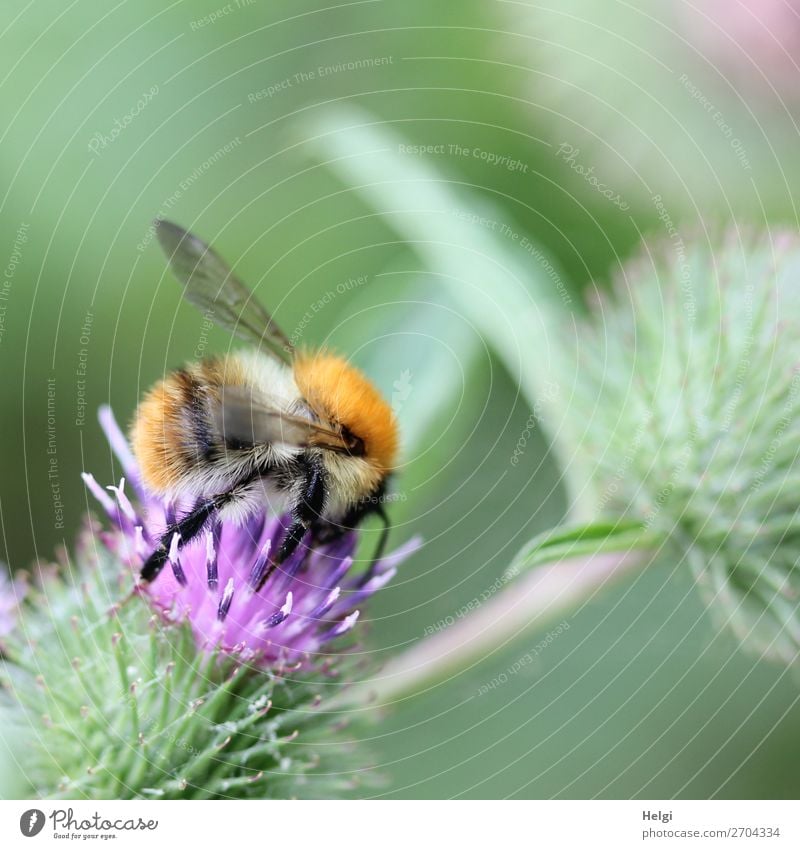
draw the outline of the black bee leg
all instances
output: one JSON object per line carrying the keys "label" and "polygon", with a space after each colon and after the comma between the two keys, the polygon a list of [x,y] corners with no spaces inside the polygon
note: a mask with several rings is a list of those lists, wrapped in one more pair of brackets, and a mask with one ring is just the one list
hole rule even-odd
{"label": "black bee leg", "polygon": [[323,544],[336,541],[349,531],[358,527],[363,520],[370,515],[376,515],[384,524],[375,550],[362,579],[365,582],[373,576],[377,566],[384,554],[391,528],[390,521],[380,501],[370,499],[368,503],[355,506],[338,524],[326,523],[316,527],[314,541]]}
{"label": "black bee leg", "polygon": [[159,544],[144,564],[140,573],[140,581],[145,584],[152,582],[158,575],[165,565],[168,559],[169,548],[175,533],[179,534],[181,547],[196,536],[204,528],[209,518],[226,502],[228,493],[197,504],[192,511],[178,521],[168,527]]}
{"label": "black bee leg", "polygon": [[309,529],[318,522],[323,511],[327,495],[325,472],[317,463],[307,462],[305,466],[302,494],[292,510],[292,521],[284,537],[278,550],[255,585],[255,590],[260,590],[274,570],[281,565],[294,553]]}
{"label": "black bee leg", "polygon": [[140,573],[140,583],[149,584],[156,578],[167,562],[170,546],[176,532],[180,537],[179,545],[182,547],[200,533],[215,513],[241,496],[261,473],[253,472],[238,482],[229,490],[197,503],[187,515],[168,526],[157,547],[144,564]]}

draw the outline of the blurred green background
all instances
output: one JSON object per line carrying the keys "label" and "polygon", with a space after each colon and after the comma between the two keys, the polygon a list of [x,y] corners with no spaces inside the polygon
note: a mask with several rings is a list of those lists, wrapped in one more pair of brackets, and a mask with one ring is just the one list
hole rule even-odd
{"label": "blurred green background", "polygon": [[[201,316],[181,300],[147,228],[156,215],[168,216],[213,242],[257,291],[290,335],[307,344],[328,343],[352,354],[395,400],[406,435],[405,467],[397,481],[396,542],[419,531],[427,544],[370,608],[369,646],[388,657],[493,585],[524,540],[558,522],[567,510],[558,467],[536,428],[518,467],[508,462],[531,413],[516,383],[426,259],[333,161],[349,154],[328,148],[320,120],[343,109],[404,139],[391,153],[399,161],[421,160],[466,199],[461,212],[491,204],[498,252],[540,272],[523,239],[539,245],[578,305],[585,291],[608,282],[645,233],[666,233],[665,213],[687,236],[726,224],[796,226],[798,74],[786,50],[800,28],[782,20],[781,4],[761,3],[758,24],[747,2],[719,18],[721,4],[639,3],[569,0],[556,10],[519,2],[355,2],[338,5],[260,0],[98,3],[8,0],[0,35],[0,168],[3,286],[0,516],[4,557],[14,570],[51,557],[55,546],[70,545],[89,503],[79,477],[85,469],[105,483],[117,473],[96,422],[95,409],[107,401],[127,423],[143,390],[170,367],[235,343],[216,330],[205,340]],[[570,629],[531,665],[485,696],[478,689],[514,664],[540,638],[518,645],[427,694],[403,703],[372,730],[374,759],[386,781],[375,793],[396,797],[797,797],[800,709],[790,673],[741,654],[730,636],[715,632],[686,575],[665,567],[592,601],[570,618]]]}

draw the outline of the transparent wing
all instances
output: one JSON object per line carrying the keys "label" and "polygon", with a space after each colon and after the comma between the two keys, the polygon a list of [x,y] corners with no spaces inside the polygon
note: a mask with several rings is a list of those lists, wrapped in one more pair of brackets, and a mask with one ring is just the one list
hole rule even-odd
{"label": "transparent wing", "polygon": [[218,429],[226,444],[246,446],[262,444],[281,444],[296,447],[316,447],[349,454],[359,454],[359,441],[298,415],[294,415],[270,405],[266,399],[257,396],[248,388],[237,386],[225,386],[223,390],[216,416]]}
{"label": "transparent wing", "polygon": [[235,275],[224,261],[203,241],[174,223],[158,219],[154,224],[159,243],[167,256],[173,273],[184,286],[184,297],[202,311],[211,313],[212,321],[259,346],[266,343],[271,353],[286,361],[290,361],[294,351],[292,344],[270,315],[254,297],[252,291]]}

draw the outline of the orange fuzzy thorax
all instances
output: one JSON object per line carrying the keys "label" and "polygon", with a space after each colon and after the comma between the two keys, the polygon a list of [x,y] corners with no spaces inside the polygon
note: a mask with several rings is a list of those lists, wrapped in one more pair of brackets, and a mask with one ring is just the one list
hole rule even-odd
{"label": "orange fuzzy thorax", "polygon": [[321,352],[308,354],[299,353],[294,362],[294,375],[298,388],[309,405],[321,419],[346,427],[352,433],[364,442],[365,458],[382,472],[387,473],[393,469],[398,451],[398,437],[397,424],[391,407],[364,374],[337,355]]}

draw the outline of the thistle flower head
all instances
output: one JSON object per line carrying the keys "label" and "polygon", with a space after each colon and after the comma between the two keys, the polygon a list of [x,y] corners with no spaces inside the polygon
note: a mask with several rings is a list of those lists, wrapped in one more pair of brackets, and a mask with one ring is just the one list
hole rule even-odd
{"label": "thistle flower head", "polygon": [[800,315],[800,238],[785,235],[748,239],[732,233],[713,244],[652,246],[625,268],[609,298],[598,298],[592,318],[574,334],[553,335],[561,399],[570,401],[554,424],[590,486],[594,514],[636,520],[662,540],[673,557],[687,561],[711,609],[750,647],[788,662],[796,661],[800,644],[800,574],[797,545],[800,537],[800,331],[795,317]]}
{"label": "thistle flower head", "polygon": [[[357,536],[353,531],[333,543],[310,550],[303,546],[281,566],[258,591],[254,590],[267,567],[269,555],[278,548],[289,519],[271,516],[266,509],[242,525],[224,521],[180,548],[178,535],[173,536],[167,565],[146,591],[149,601],[170,621],[188,620],[200,647],[238,653],[240,657],[267,666],[314,662],[330,654],[330,643],[349,632],[359,619],[361,603],[391,580],[399,564],[419,546],[416,538],[360,573],[353,567]],[[118,486],[109,486],[105,492],[90,475],[83,475],[85,480],[116,528],[100,537],[107,547],[137,571],[174,518],[192,505],[167,503],[145,491],[132,454],[109,409],[103,408],[99,416],[106,435],[126,474]]]}
{"label": "thistle flower head", "polygon": [[178,505],[164,505],[143,491],[134,458],[108,409],[100,419],[124,470],[125,482],[106,490],[87,475],[85,481],[113,522],[110,531],[90,520],[79,538],[74,557],[39,573],[15,619],[20,590],[11,609],[7,578],[0,588],[0,625],[16,622],[4,643],[5,658],[0,669],[0,727],[9,742],[25,746],[22,767],[30,796],[58,798],[278,798],[340,795],[364,774],[365,754],[342,738],[340,716],[317,707],[333,686],[345,685],[363,661],[338,640],[354,628],[361,604],[391,578],[398,563],[417,545],[414,541],[359,576],[354,573],[355,534],[287,562],[258,593],[250,589],[261,560],[280,532],[280,520],[263,514],[241,528],[225,523],[179,552],[174,546],[169,564],[145,592],[129,593],[138,569]]}

